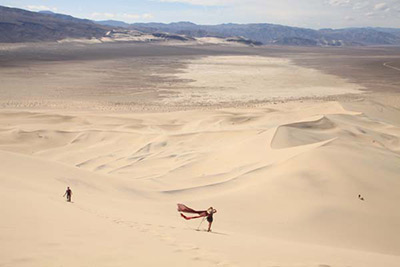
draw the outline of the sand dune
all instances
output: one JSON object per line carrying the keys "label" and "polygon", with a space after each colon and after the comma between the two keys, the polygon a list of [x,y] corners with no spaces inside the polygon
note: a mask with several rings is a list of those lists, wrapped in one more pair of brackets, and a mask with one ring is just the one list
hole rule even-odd
{"label": "sand dune", "polygon": [[[0,163],[1,213],[0,228],[0,266],[257,266],[280,267],[400,267],[400,208],[400,98],[397,92],[399,79],[395,68],[398,49],[380,48],[339,49],[335,48],[237,48],[225,46],[168,46],[121,44],[83,45],[63,44],[53,45],[32,44],[1,51]],[[207,225],[200,220],[184,221],[176,210],[176,203],[184,203],[196,209],[204,209],[212,205],[217,209],[212,233],[205,232]],[[62,196],[69,185],[73,190],[73,203],[67,203]]]}
{"label": "sand dune", "polygon": [[[400,266],[400,239],[397,234],[400,223],[399,201],[400,145],[400,111],[395,107],[379,107],[385,121],[375,119],[375,106],[368,102],[346,103],[305,101],[247,109],[192,110],[167,113],[110,114],[43,111],[29,112],[10,110],[0,112],[0,144],[2,203],[1,237],[0,266],[50,266],[61,265],[90,266],[164,265],[171,266],[391,266]],[[200,221],[183,221],[175,210],[177,201],[200,209],[212,205],[218,209],[213,234],[195,231]],[[61,196],[67,185],[72,187],[74,203],[65,203]],[[358,194],[363,194],[365,201],[358,200]]]}

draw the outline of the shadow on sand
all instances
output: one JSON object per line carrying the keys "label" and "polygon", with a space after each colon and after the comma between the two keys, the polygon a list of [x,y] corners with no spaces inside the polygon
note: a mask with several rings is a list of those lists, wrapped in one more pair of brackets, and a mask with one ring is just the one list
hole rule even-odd
{"label": "shadow on sand", "polygon": [[202,232],[206,232],[211,234],[226,235],[226,236],[229,234],[218,232],[213,232],[215,231],[208,232],[207,230],[203,229],[194,229],[195,231]]}

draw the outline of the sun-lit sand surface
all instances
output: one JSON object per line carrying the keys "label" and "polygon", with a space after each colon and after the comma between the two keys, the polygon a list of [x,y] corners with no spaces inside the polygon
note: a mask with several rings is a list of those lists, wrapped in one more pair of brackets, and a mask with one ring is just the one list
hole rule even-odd
{"label": "sun-lit sand surface", "polygon": [[[255,56],[213,56],[190,61],[187,68],[175,75],[177,78],[189,81],[189,88],[186,87],[180,90],[178,96],[173,96],[173,101],[184,103],[192,102],[214,104],[222,102],[235,102],[292,99],[329,96],[333,95],[361,93],[362,86],[350,83],[340,77],[326,74],[314,69],[297,66],[287,59]],[[171,100],[167,97],[166,101]]]}
{"label": "sun-lit sand surface", "polygon": [[[164,61],[176,65],[171,71],[157,64],[163,60],[153,58],[109,61],[110,72],[103,72],[103,62],[68,62],[44,65],[0,68],[4,82],[0,89],[8,95],[1,100],[0,121],[1,200],[0,209],[0,266],[257,266],[280,267],[400,267],[400,190],[400,96],[394,92],[364,94],[360,92],[364,87],[341,77],[297,65],[285,58],[241,56],[195,57],[187,66],[187,58]],[[176,203],[183,203],[195,209],[217,208],[212,234],[205,232],[207,223],[200,220],[184,221],[176,210]],[[41,91],[32,90],[37,106],[22,95],[30,80],[35,88],[40,88],[40,79],[33,75],[15,79],[28,68],[42,75],[53,66],[53,74]],[[157,94],[135,100],[134,92],[148,89]],[[149,67],[139,77],[140,69],[126,67],[136,60]],[[67,203],[62,196],[67,186],[71,186],[73,203]],[[86,71],[89,80],[77,82],[85,77],[72,75],[75,67]],[[153,107],[152,112],[140,111],[140,101]],[[56,83],[61,87],[58,95],[47,94]],[[122,105],[123,90],[130,90],[129,100]],[[105,91],[114,84],[118,84],[108,96],[96,93]],[[335,100],[328,100],[332,93],[344,95]],[[253,106],[252,99],[269,98]],[[64,85],[71,76],[70,92]],[[138,83],[126,89],[125,84],[132,84],[135,79]],[[198,102],[211,104],[202,109]],[[154,87],[143,86],[154,81]],[[126,108],[131,103],[133,111]]]}

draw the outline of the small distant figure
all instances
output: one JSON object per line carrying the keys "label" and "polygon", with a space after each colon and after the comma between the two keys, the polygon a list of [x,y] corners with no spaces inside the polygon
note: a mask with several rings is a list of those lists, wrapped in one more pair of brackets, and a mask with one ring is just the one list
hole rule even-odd
{"label": "small distant figure", "polygon": [[65,197],[66,195],[67,199],[67,202],[71,202],[72,193],[72,189],[71,191],[70,187],[67,187],[67,189],[64,195],[62,196]]}
{"label": "small distant figure", "polygon": [[364,199],[359,193],[358,198],[362,201],[364,201]]}
{"label": "small distant figure", "polygon": [[211,232],[211,228],[213,220],[213,214],[217,212],[217,210],[212,207],[210,207],[207,211],[207,220],[209,224],[208,229],[208,230],[206,231]]}

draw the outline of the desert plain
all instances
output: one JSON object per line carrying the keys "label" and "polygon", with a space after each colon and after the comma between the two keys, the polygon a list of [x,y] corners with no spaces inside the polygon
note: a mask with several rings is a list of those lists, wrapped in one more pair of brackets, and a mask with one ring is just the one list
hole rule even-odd
{"label": "desert plain", "polygon": [[[104,44],[50,44],[2,45],[0,49],[0,189],[0,266],[248,266],[295,267],[399,267],[400,262],[400,49],[392,47],[338,48],[255,47],[212,45],[175,45],[122,43]],[[184,221],[176,210],[177,202],[199,210],[212,206],[217,209],[211,231],[206,233],[207,223],[200,219]],[[72,203],[65,202],[63,195],[67,186],[72,188]]]}

